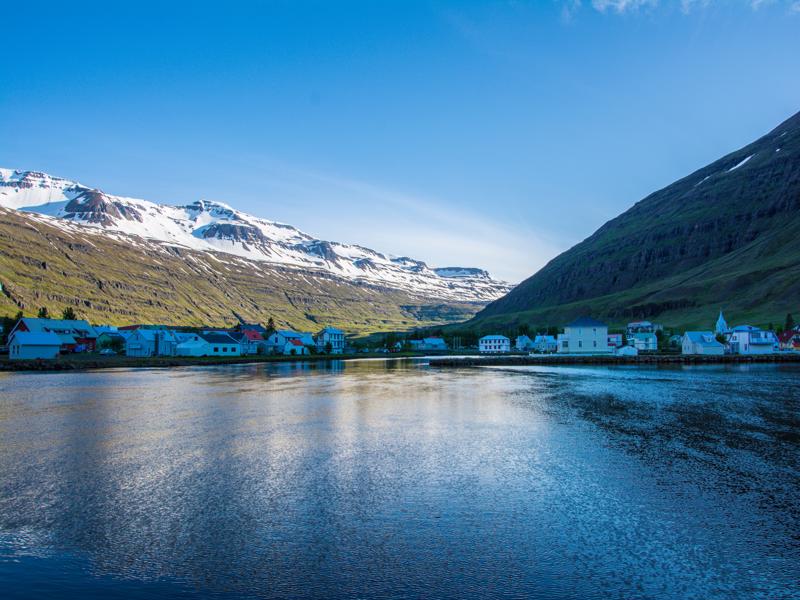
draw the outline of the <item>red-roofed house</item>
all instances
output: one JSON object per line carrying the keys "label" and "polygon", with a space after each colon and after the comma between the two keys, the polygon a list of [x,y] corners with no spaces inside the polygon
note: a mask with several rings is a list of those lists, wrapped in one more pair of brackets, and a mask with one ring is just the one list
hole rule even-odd
{"label": "red-roofed house", "polygon": [[787,330],[779,335],[778,338],[781,350],[791,350],[800,351],[800,331],[794,330]]}
{"label": "red-roofed house", "polygon": [[289,340],[285,343],[282,354],[287,355],[305,355],[309,354],[308,348],[306,347],[300,339],[294,338]]}

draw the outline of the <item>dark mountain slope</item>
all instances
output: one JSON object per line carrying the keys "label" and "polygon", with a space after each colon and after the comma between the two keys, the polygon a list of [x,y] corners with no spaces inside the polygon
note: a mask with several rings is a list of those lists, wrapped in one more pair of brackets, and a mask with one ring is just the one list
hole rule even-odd
{"label": "dark mountain slope", "polygon": [[630,318],[657,318],[675,325],[710,325],[714,312],[721,307],[734,316],[765,322],[781,318],[789,310],[798,310],[800,295],[800,112],[757,141],[648,196],[621,215],[602,226],[596,233],[556,258],[501,299],[489,304],[471,323],[483,327],[519,322],[560,323],[584,311],[617,323]]}

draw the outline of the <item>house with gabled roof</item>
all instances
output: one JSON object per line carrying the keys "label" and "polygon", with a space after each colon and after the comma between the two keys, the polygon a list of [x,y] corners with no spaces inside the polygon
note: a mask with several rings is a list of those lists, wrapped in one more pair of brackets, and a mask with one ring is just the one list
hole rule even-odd
{"label": "house with gabled roof", "polygon": [[180,340],[175,331],[164,329],[147,329],[141,328],[131,333],[127,338],[125,342],[126,355],[136,357],[169,356],[174,356],[176,353],[176,348]]}
{"label": "house with gabled roof", "polygon": [[534,340],[527,335],[521,335],[516,337],[515,343],[515,347],[517,351],[524,352],[528,352],[533,351],[534,347]]}
{"label": "house with gabled roof", "polygon": [[779,345],[781,350],[796,351],[800,351],[800,330],[795,329],[785,331],[778,335]]}
{"label": "house with gabled roof", "polygon": [[230,334],[225,332],[208,331],[189,335],[186,339],[178,344],[176,348],[176,354],[179,356],[192,356],[196,357],[213,356],[239,356],[243,353],[241,343]]}
{"label": "house with gabled roof", "polygon": [[54,333],[48,332],[17,331],[9,343],[9,357],[11,360],[40,359],[52,359],[57,358],[61,350],[61,338]]}
{"label": "house with gabled roof", "polygon": [[[264,344],[265,341],[261,332],[255,329],[243,329],[239,333],[238,337],[242,346],[242,354],[255,354],[259,353],[259,346]],[[232,336],[237,337],[236,335],[232,334]]]}
{"label": "house with gabled roof", "polygon": [[334,327],[329,326],[322,329],[316,336],[316,347],[318,352],[327,352],[330,347],[330,354],[340,354],[344,352],[345,340],[345,335],[343,331]]}
{"label": "house with gabled roof", "polygon": [[658,339],[655,333],[631,333],[627,339],[628,345],[635,347],[640,352],[656,352],[658,349]]}
{"label": "house with gabled roof", "polygon": [[20,319],[10,333],[8,338],[10,343],[13,335],[19,332],[42,333],[52,333],[58,336],[61,342],[61,352],[75,352],[94,351],[98,335],[92,326],[85,320],[74,320],[31,318],[24,317]]}
{"label": "house with gabled roof", "polygon": [[583,316],[566,325],[564,333],[558,335],[558,353],[577,354],[610,354],[614,349],[608,344],[608,327],[605,323],[587,316]]}
{"label": "house with gabled roof", "polygon": [[728,345],[732,354],[754,355],[769,354],[773,353],[776,343],[776,339],[771,331],[760,330],[760,328],[748,325],[741,325],[733,328],[727,335]]}
{"label": "house with gabled roof", "polygon": [[269,336],[266,343],[267,352],[275,354],[283,354],[287,344],[290,340],[299,340],[303,346],[315,347],[316,343],[313,336],[310,332],[298,332],[291,330],[278,330]]}
{"label": "house with gabled roof", "polygon": [[682,340],[682,354],[687,355],[711,355],[720,356],[724,354],[725,349],[722,343],[717,340],[714,332],[708,331],[688,331],[684,333]]}
{"label": "house with gabled roof", "polygon": [[281,353],[285,355],[308,355],[309,351],[308,347],[304,344],[301,339],[294,338],[287,341],[282,350]]}

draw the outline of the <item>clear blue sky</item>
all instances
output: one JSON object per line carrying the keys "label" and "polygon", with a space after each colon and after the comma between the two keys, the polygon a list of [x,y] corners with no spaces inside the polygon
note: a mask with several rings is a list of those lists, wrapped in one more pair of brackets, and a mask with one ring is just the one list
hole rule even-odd
{"label": "clear blue sky", "polygon": [[0,87],[0,166],[42,170],[114,193],[169,203],[186,203],[200,198],[224,201],[256,215],[293,224],[314,235],[423,259],[433,266],[480,266],[507,280],[520,280],[647,194],[763,134],[800,109],[800,1],[648,0],[460,2],[292,2],[208,3],[15,2],[4,6],[0,52],[4,59]]}

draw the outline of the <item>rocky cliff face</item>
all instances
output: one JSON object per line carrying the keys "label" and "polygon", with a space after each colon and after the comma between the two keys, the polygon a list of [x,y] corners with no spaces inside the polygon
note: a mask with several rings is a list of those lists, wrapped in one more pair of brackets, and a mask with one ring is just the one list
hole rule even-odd
{"label": "rocky cliff face", "polygon": [[[478,321],[491,318],[516,320],[515,314],[528,311],[554,319],[585,311],[613,319],[629,316],[658,317],[662,315],[689,322],[707,306],[711,313],[720,306],[739,306],[743,314],[760,315],[756,303],[761,302],[767,319],[798,300],[795,287],[782,288],[783,298],[770,299],[763,283],[777,274],[788,275],[800,262],[796,241],[791,235],[800,225],[800,112],[751,144],[646,197],[629,210],[602,226],[596,233],[552,261],[504,297],[488,305],[477,317]],[[732,297],[729,282],[739,282]],[[776,292],[783,284],[776,279],[773,283]]]}

